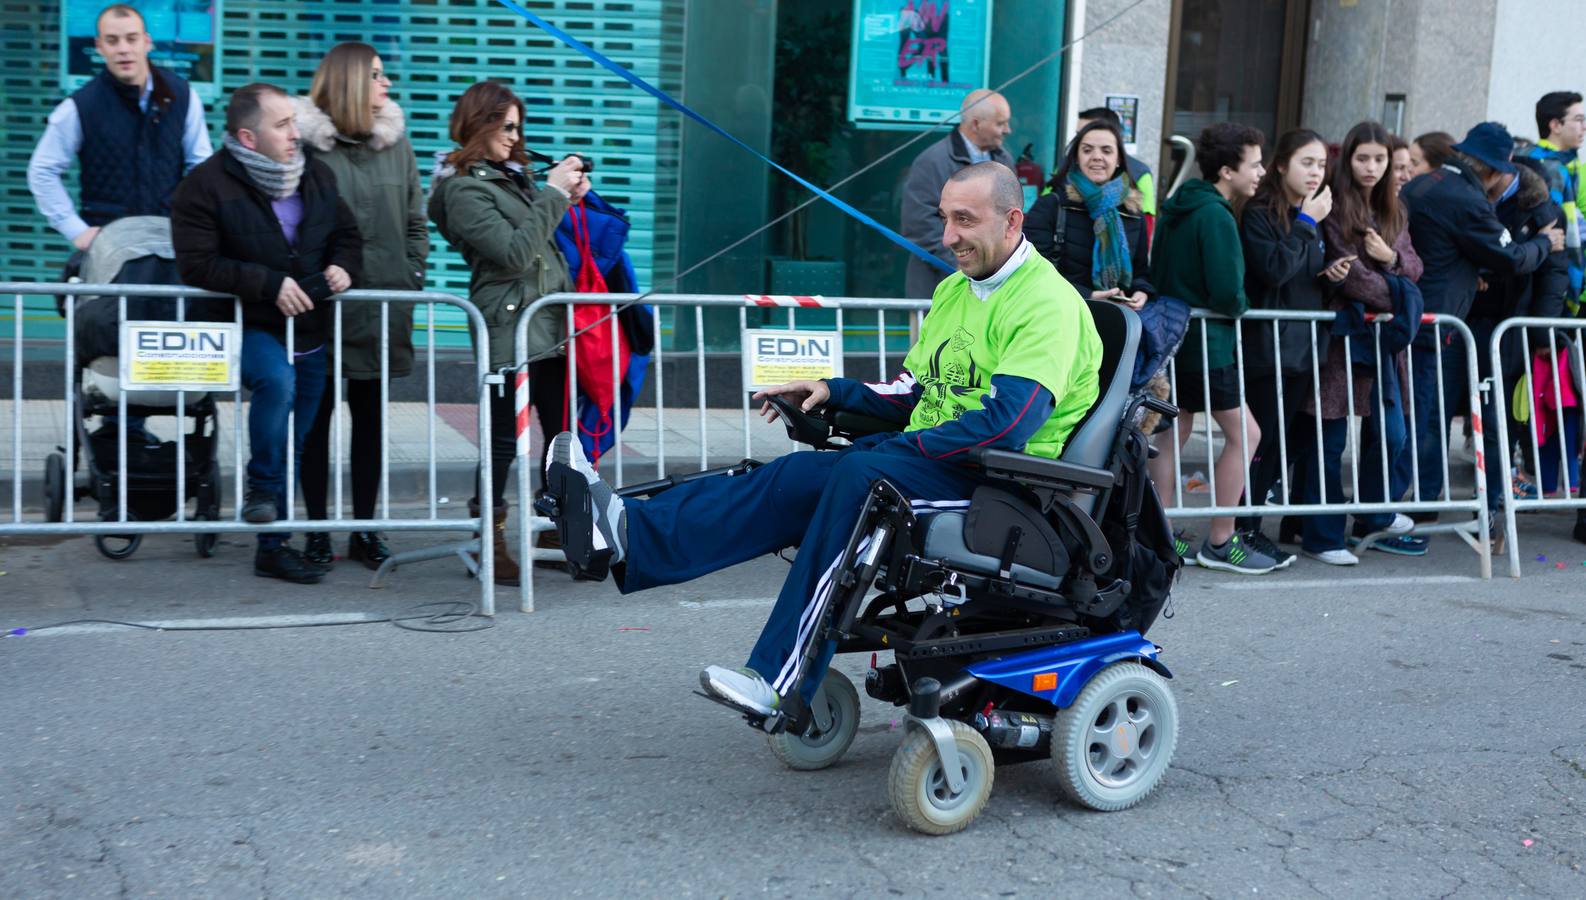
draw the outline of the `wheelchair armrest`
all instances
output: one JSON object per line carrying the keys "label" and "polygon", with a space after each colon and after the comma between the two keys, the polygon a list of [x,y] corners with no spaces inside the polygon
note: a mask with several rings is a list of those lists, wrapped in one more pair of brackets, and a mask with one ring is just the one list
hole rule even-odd
{"label": "wheelchair armrest", "polygon": [[1100,489],[1114,486],[1116,479],[1112,471],[1010,451],[976,448],[969,452],[970,461],[984,469],[989,476],[1023,483],[1066,488],[1078,487]]}
{"label": "wheelchair armrest", "polygon": [[824,419],[830,423],[834,434],[852,439],[874,434],[894,433],[902,430],[903,425],[883,419],[839,409],[820,409]]}

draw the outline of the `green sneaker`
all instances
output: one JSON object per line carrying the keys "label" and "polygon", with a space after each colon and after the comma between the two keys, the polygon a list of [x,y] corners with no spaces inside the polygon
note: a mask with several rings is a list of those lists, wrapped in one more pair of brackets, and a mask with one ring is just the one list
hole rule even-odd
{"label": "green sneaker", "polygon": [[1212,546],[1208,538],[1202,545],[1197,555],[1197,560],[1202,567],[1246,575],[1263,575],[1274,571],[1278,565],[1278,561],[1248,545],[1240,534],[1236,533],[1226,543],[1217,547]]}
{"label": "green sneaker", "polygon": [[1183,566],[1192,566],[1199,565],[1194,548],[1195,536],[1189,534],[1183,530],[1175,531],[1173,536],[1174,550],[1180,558]]}

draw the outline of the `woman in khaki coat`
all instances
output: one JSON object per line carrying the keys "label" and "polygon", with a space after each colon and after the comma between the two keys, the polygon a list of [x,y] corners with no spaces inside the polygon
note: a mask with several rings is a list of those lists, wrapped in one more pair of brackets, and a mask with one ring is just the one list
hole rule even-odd
{"label": "woman in khaki coat", "polygon": [[[352,212],[364,238],[363,262],[365,275],[359,287],[392,290],[422,290],[429,243],[415,153],[406,134],[403,111],[389,96],[391,80],[376,50],[364,43],[341,43],[326,54],[315,74],[308,98],[297,98],[297,124],[306,150],[335,173],[339,194]],[[349,463],[354,515],[360,519],[374,518],[380,482],[381,392],[380,303],[351,302],[341,305],[342,339],[339,352],[351,422]],[[303,492],[310,519],[325,520],[334,385],[327,385],[318,415],[305,442],[302,477]],[[391,303],[388,309],[388,355],[385,376],[406,377],[413,370],[412,303]],[[373,531],[351,534],[347,555],[374,570],[390,555],[381,535]],[[304,556],[314,563],[327,567],[334,559],[328,534],[309,533]]]}
{"label": "woman in khaki coat", "polygon": [[[524,105],[505,85],[488,81],[472,85],[459,100],[450,118],[450,136],[459,148],[441,158],[432,177],[429,214],[442,235],[463,256],[471,271],[469,298],[486,319],[492,370],[513,365],[513,330],[519,312],[541,296],[574,288],[554,233],[570,205],[578,203],[590,187],[579,160],[570,156],[550,169],[541,188],[527,170],[522,131]],[[516,449],[514,397],[509,391],[491,395],[495,577],[499,584],[519,584],[520,570],[508,553],[504,538],[507,509],[504,493]],[[531,402],[538,413],[545,442],[564,429],[566,358],[559,352],[529,365]],[[565,331],[565,309],[557,308],[553,314],[536,316],[528,336],[529,358],[556,349]],[[479,499],[471,500],[471,510],[477,516]]]}

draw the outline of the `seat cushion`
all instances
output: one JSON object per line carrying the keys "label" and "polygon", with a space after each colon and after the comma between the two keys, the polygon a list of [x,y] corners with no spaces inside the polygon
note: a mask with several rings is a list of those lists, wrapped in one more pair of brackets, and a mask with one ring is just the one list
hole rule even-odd
{"label": "seat cushion", "polygon": [[[942,512],[934,515],[927,527],[922,554],[930,558],[941,559],[967,571],[996,578],[999,570],[999,560],[995,557],[970,551],[964,537],[967,515],[961,512]],[[1013,564],[1012,571],[1020,582],[1054,591],[1061,586],[1061,576],[1043,572],[1021,564]]]}

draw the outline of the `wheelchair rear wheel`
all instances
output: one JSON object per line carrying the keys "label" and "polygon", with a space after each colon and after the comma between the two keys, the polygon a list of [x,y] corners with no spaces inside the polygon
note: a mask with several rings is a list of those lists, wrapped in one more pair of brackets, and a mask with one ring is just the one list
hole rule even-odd
{"label": "wheelchair rear wheel", "polygon": [[1097,811],[1118,811],[1138,804],[1158,786],[1168,767],[1176,745],[1178,712],[1175,700],[1163,676],[1137,662],[1118,662],[1105,668],[1091,679],[1070,707],[1057,712],[1051,747],[1062,794],[1077,804]]}
{"label": "wheelchair rear wheel", "polygon": [[860,715],[860,703],[857,691],[850,679],[838,670],[831,669],[827,673],[811,706],[823,705],[829,712],[830,728],[822,729],[818,723],[826,717],[817,714],[805,734],[797,735],[787,730],[768,736],[771,751],[788,767],[797,770],[817,770],[833,765],[846,751],[856,736]]}
{"label": "wheelchair rear wheel", "polygon": [[947,720],[957,745],[964,789],[954,794],[949,788],[942,765],[931,737],[922,728],[911,728],[894,756],[889,773],[888,794],[895,811],[909,828],[926,834],[943,835],[963,830],[978,816],[988,801],[993,785],[995,763],[991,749],[982,735],[967,724],[956,720]]}

